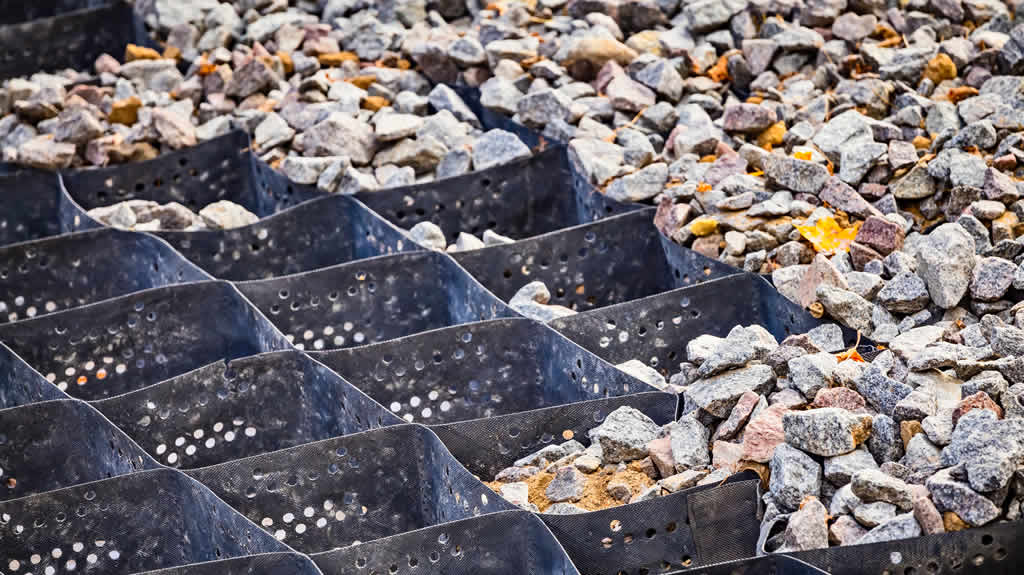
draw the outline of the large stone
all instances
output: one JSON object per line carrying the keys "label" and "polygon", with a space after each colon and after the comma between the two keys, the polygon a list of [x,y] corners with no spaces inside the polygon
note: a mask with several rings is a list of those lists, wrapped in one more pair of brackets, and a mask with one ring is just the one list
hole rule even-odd
{"label": "large stone", "polygon": [[855,414],[841,408],[822,408],[805,411],[788,413],[783,418],[783,427],[787,443],[806,452],[821,456],[830,457],[851,452],[869,437],[873,418],[866,414]]}
{"label": "large stone", "polygon": [[753,365],[748,367],[737,369],[699,380],[687,388],[685,392],[686,399],[716,417],[726,419],[741,396],[748,391],[753,391],[759,394],[765,394],[771,389],[775,382],[775,375],[771,368],[765,365]]}
{"label": "large stone", "polygon": [[855,382],[856,389],[865,399],[869,405],[881,413],[890,416],[892,415],[898,402],[911,393],[913,388],[889,377],[875,365],[869,365]]}
{"label": "large stone", "polygon": [[994,504],[990,499],[972,489],[969,484],[955,480],[948,469],[943,469],[927,480],[926,485],[937,508],[942,511],[952,511],[971,526],[982,526],[998,518],[1001,514],[1001,509]]}
{"label": "large stone", "polygon": [[990,492],[1005,487],[1016,469],[1024,464],[1024,419],[1016,418],[999,420],[993,411],[985,409],[976,409],[968,412],[960,418],[953,432],[950,444],[942,451],[942,465],[947,466],[963,464],[970,486],[978,492]]}
{"label": "large stone", "polygon": [[869,451],[862,447],[845,454],[825,458],[823,469],[825,478],[834,485],[839,486],[848,484],[856,473],[865,469],[877,469],[878,465]]}
{"label": "large stone", "polygon": [[153,109],[152,114],[153,126],[163,143],[173,149],[178,149],[197,145],[196,132],[195,128],[188,117],[180,113],[172,107]]}
{"label": "large stone", "polygon": [[872,140],[873,136],[870,119],[853,110],[849,110],[829,120],[812,139],[813,143],[836,164],[840,162],[842,151],[848,146],[859,141]]}
{"label": "large stone", "polygon": [[681,418],[669,426],[672,455],[676,471],[680,472],[692,469],[704,468],[710,464],[710,455],[708,449],[708,433],[706,428],[692,416],[688,415]]}
{"label": "large stone", "polygon": [[825,184],[831,175],[825,167],[815,162],[790,157],[777,154],[771,154],[764,157],[763,168],[765,175],[772,184],[795,192],[817,194]]}
{"label": "large stone", "polygon": [[826,508],[816,497],[803,502],[798,510],[790,516],[783,538],[783,545],[778,552],[793,552],[827,548],[829,544],[828,515]]}
{"label": "large stone", "polygon": [[542,127],[551,121],[558,120],[567,121],[570,117],[572,101],[559,90],[545,89],[527,95],[520,99],[517,108],[520,119],[529,126]]}
{"label": "large stone", "polygon": [[617,201],[628,203],[641,202],[652,198],[663,192],[664,186],[668,179],[669,175],[668,165],[662,162],[650,164],[650,165],[632,174],[613,180],[606,190],[605,195]]}
{"label": "large stone", "polygon": [[851,328],[868,333],[872,330],[872,304],[855,293],[827,285],[819,285],[816,294],[818,299],[831,316]]}
{"label": "large stone", "polygon": [[592,442],[600,443],[602,450],[602,457],[605,462],[610,463],[640,459],[648,455],[647,444],[657,437],[659,428],[651,419],[639,411],[631,407],[623,406],[610,413],[599,426],[590,430],[588,434]]}
{"label": "large stone", "polygon": [[333,113],[302,134],[304,154],[310,156],[347,156],[355,166],[370,164],[376,151],[378,143],[372,126],[348,115],[340,113]]}
{"label": "large stone", "polygon": [[1003,297],[1010,288],[1013,282],[1017,267],[1012,261],[997,257],[986,257],[979,261],[973,271],[973,275],[970,285],[971,296],[976,300],[989,302],[996,301]]}
{"label": "large stone", "polygon": [[472,158],[475,169],[482,170],[531,157],[530,149],[514,134],[500,129],[493,129],[480,136],[473,144]]}
{"label": "large stone", "polygon": [[915,273],[909,272],[902,272],[886,283],[884,287],[877,294],[876,301],[892,313],[911,314],[920,311],[926,307],[930,300],[929,293],[925,281]]}
{"label": "large stone", "polygon": [[936,228],[921,241],[917,250],[918,272],[925,280],[932,301],[945,310],[956,306],[967,292],[971,279],[975,263],[975,240],[964,228],[957,224],[947,223]]}
{"label": "large stone", "polygon": [[913,495],[911,487],[903,481],[880,470],[870,469],[865,469],[854,474],[851,480],[852,493],[865,502],[883,501],[894,505],[903,510],[910,510],[913,506]]}
{"label": "large stone", "polygon": [[545,495],[550,501],[555,502],[577,501],[582,498],[586,487],[586,475],[581,472],[574,467],[570,466],[566,466],[559,469],[556,474],[545,490]]}
{"label": "large stone", "polygon": [[785,443],[785,436],[782,421],[783,415],[789,411],[789,406],[782,404],[776,404],[759,411],[753,415],[750,421],[744,429],[743,440],[743,459],[764,463],[771,460],[777,447]]}
{"label": "large stone", "polygon": [[917,537],[921,535],[921,529],[913,513],[904,513],[874,528],[856,542],[859,545],[905,539]]}
{"label": "large stone", "polygon": [[782,444],[776,448],[770,464],[771,474],[769,484],[770,490],[775,500],[782,506],[789,509],[797,509],[806,496],[818,497],[821,491],[822,471],[821,466],[808,455],[797,449],[786,444]]}

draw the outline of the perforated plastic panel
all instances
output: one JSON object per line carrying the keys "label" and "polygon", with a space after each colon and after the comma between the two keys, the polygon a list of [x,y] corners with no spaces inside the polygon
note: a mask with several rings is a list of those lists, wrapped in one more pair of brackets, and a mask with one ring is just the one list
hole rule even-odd
{"label": "perforated plastic panel", "polygon": [[7,500],[156,467],[156,463],[144,453],[142,449],[88,404],[74,400],[58,400],[31,404],[0,411],[0,432],[3,436],[0,447],[0,500]]}
{"label": "perforated plastic panel", "polygon": [[0,344],[0,409],[10,408],[42,401],[64,399],[69,397],[49,382],[4,344]]}
{"label": "perforated plastic panel", "polygon": [[825,575],[826,572],[787,555],[769,555],[760,557],[721,563],[716,565],[687,570],[673,571],[671,575],[678,575],[684,573],[696,575],[760,575],[764,574],[781,575]]}
{"label": "perforated plastic panel", "polygon": [[312,556],[325,575],[337,575],[353,573],[417,573],[444,575],[480,574],[501,575],[516,573],[527,574],[576,575],[577,571],[561,546],[543,523],[532,514],[522,511],[508,511],[452,522]]}
{"label": "perforated plastic panel", "polygon": [[6,25],[20,23],[32,20],[52,17],[57,15],[84,9],[95,8],[111,3],[110,0],[39,0],[32,2],[26,2],[22,0],[5,0],[0,3],[0,25]]}
{"label": "perforated plastic panel", "polygon": [[[30,75],[40,71],[54,71],[66,68],[91,71],[96,58],[103,53],[122,54],[127,43],[149,45],[150,41],[142,23],[134,14],[131,6],[115,0],[108,5],[65,13],[55,16],[0,27],[0,79]],[[36,17],[36,10],[21,8],[3,12],[8,22]],[[48,10],[53,2],[45,2],[38,7]]]}
{"label": "perforated plastic panel", "polygon": [[415,252],[367,259],[300,274],[268,280],[238,283],[238,287],[299,349],[318,350],[364,345],[441,327],[516,315],[507,305],[485,289],[446,255],[436,252]]}
{"label": "perforated plastic panel", "polygon": [[0,325],[0,339],[35,369],[71,396],[87,400],[109,397],[144,387],[222,359],[242,357],[262,352],[290,348],[288,342],[259,312],[251,307],[232,285],[225,282],[201,282],[149,290],[29,320]]}
{"label": "perforated plastic panel", "polygon": [[323,365],[296,351],[279,351],[209,365],[152,386],[93,404],[163,464],[181,468],[195,468],[402,422]]}
{"label": "perforated plastic panel", "polygon": [[512,508],[510,504],[485,487],[454,459],[437,437],[424,426],[400,425],[347,436],[191,471],[191,475],[206,484],[223,499],[276,537],[299,551],[309,553],[324,551],[445,522]]}
{"label": "perforated plastic panel", "polygon": [[666,240],[652,224],[653,210],[641,210],[508,244],[452,254],[454,258],[483,284],[506,302],[523,286],[532,281],[543,281],[552,295],[551,303],[583,311],[623,302],[737,273],[735,269]]}
{"label": "perforated plastic panel", "polygon": [[0,247],[0,323],[39,316],[147,289],[182,283],[209,280],[210,276],[190,262],[163,241],[153,236],[110,229],[100,229]]}
{"label": "perforated plastic panel", "polygon": [[441,329],[373,345],[312,354],[396,414],[411,422],[431,424],[490,417],[555,405],[652,390],[649,386],[602,361],[545,326],[527,319],[502,319]]}
{"label": "perforated plastic panel", "polygon": [[116,575],[258,553],[288,551],[286,547],[250,523],[218,499],[207,489],[178,471],[161,469],[132,474],[0,503],[0,564],[18,573],[44,573],[93,572]]}
{"label": "perforated plastic panel", "polygon": [[259,555],[193,564],[183,567],[178,567],[153,571],[148,571],[138,575],[321,575],[320,571],[308,557],[295,553],[268,553]]}
{"label": "perforated plastic panel", "polygon": [[419,246],[407,238],[404,232],[378,216],[350,196],[335,195],[303,203],[243,228],[192,232],[161,232],[157,233],[192,261],[198,264],[216,278],[233,280],[256,280],[308,271],[341,263],[399,252],[418,250]]}
{"label": "perforated plastic panel", "polygon": [[43,238],[73,231],[91,229],[100,226],[92,220],[63,193],[59,176],[53,173],[34,170],[19,169],[9,173],[0,173],[0,245],[4,245]]}

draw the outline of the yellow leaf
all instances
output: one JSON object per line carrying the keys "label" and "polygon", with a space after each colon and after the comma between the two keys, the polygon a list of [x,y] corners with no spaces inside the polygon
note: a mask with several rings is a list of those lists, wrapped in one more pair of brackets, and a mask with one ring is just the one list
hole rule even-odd
{"label": "yellow leaf", "polygon": [[812,153],[809,151],[799,151],[793,153],[793,157],[800,160],[811,161],[812,157]]}
{"label": "yellow leaf", "polygon": [[857,333],[857,339],[853,347],[843,352],[836,355],[837,362],[841,362],[847,360],[864,363],[865,361],[857,350],[861,337],[860,330]]}
{"label": "yellow leaf", "polygon": [[860,222],[843,229],[832,216],[820,218],[815,225],[805,226],[795,226],[801,235],[811,243],[817,252],[833,254],[842,251],[849,251],[850,246],[859,231]]}
{"label": "yellow leaf", "polygon": [[697,192],[707,192],[712,190],[712,186],[710,184],[703,182],[702,182],[698,184],[697,188]]}

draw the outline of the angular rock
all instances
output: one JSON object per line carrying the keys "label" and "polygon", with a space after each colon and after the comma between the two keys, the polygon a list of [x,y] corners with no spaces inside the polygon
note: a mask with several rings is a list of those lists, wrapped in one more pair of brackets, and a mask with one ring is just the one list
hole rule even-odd
{"label": "angular rock", "polygon": [[625,406],[617,409],[608,415],[600,426],[590,430],[588,435],[592,442],[600,443],[602,450],[602,459],[608,463],[615,463],[640,459],[648,455],[647,444],[656,438],[658,434],[658,426],[648,417],[634,408]]}

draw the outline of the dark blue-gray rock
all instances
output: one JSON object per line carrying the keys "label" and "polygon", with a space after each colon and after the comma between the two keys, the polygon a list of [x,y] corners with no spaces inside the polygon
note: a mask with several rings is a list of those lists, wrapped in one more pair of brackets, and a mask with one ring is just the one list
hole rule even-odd
{"label": "dark blue-gray rock", "polygon": [[517,109],[519,117],[525,124],[535,127],[542,127],[548,122],[554,119],[568,120],[570,118],[572,101],[560,91],[552,89],[546,89],[528,94],[519,100]]}
{"label": "dark blue-gray rock", "polygon": [[907,483],[880,470],[866,469],[856,472],[851,479],[851,487],[853,494],[863,501],[868,503],[878,501],[890,503],[903,510],[912,509],[913,494],[912,489]]}
{"label": "dark blue-gray rock", "polygon": [[602,459],[608,463],[617,463],[621,461],[629,461],[646,457],[648,453],[647,444],[658,436],[659,427],[648,417],[641,412],[631,407],[623,406],[610,413],[599,426],[589,431],[588,435],[592,442],[600,443],[602,450]]}
{"label": "dark blue-gray rock", "polygon": [[683,79],[671,61],[664,59],[657,59],[638,71],[635,76],[637,80],[672,102],[678,102],[683,92]]}
{"label": "dark blue-gray rock", "polygon": [[912,538],[920,536],[922,531],[913,513],[904,513],[872,529],[865,535],[854,543],[860,545],[872,543],[877,543]]}
{"label": "dark blue-gray rock", "polygon": [[975,242],[968,232],[958,224],[948,223],[937,227],[921,241],[917,252],[918,272],[926,282],[931,299],[935,304],[944,309],[955,307],[967,292],[974,267]]}
{"label": "dark blue-gray rock", "polygon": [[545,490],[545,496],[552,502],[577,501],[583,497],[587,482],[586,475],[581,472],[572,466],[566,466],[559,469]]}
{"label": "dark blue-gray rock", "polygon": [[776,186],[797,192],[816,194],[824,186],[830,175],[826,167],[818,163],[794,158],[777,154],[769,154],[763,160],[763,169],[768,180]]}
{"label": "dark blue-gray rock", "polygon": [[986,409],[974,409],[959,418],[949,443],[942,451],[942,464],[946,466],[963,465],[970,486],[978,492],[990,492],[1004,487],[1009,481],[1015,470],[1024,463],[1024,419],[1015,418],[999,420],[994,412]]}
{"label": "dark blue-gray rock", "polygon": [[797,509],[806,496],[820,497],[822,474],[821,466],[807,454],[786,444],[782,444],[776,447],[770,466],[771,474],[769,484],[770,491],[778,504],[786,509]]}
{"label": "dark blue-gray rock", "polygon": [[670,444],[676,472],[681,472],[692,469],[699,469],[707,467],[712,462],[708,448],[708,429],[692,415],[686,415],[669,425]]}
{"label": "dark blue-gray rock", "polygon": [[752,365],[748,367],[733,370],[707,378],[701,378],[687,388],[684,393],[686,400],[693,403],[712,415],[721,419],[727,418],[738,399],[747,391],[753,391],[763,396],[775,385],[775,375],[771,368],[765,365]]}
{"label": "dark blue-gray rock", "polygon": [[904,272],[897,275],[887,282],[877,295],[876,301],[891,312],[905,314],[915,313],[925,308],[930,300],[929,293],[925,281],[915,273],[909,272]]}
{"label": "dark blue-gray rock", "polygon": [[783,427],[786,443],[811,454],[828,457],[849,453],[866,440],[870,434],[872,425],[872,417],[867,414],[857,414],[841,408],[821,408],[787,413],[783,417]]}
{"label": "dark blue-gray rock", "polygon": [[834,485],[841,486],[848,484],[851,480],[853,475],[862,470],[879,468],[874,458],[866,448],[861,447],[848,453],[825,458],[823,469],[825,478]]}
{"label": "dark blue-gray rock", "polygon": [[993,351],[998,355],[1006,357],[1012,357],[1024,355],[1024,330],[1004,323],[997,316],[984,316],[981,323],[984,335],[987,339]]}
{"label": "dark blue-gray rock", "polygon": [[861,394],[872,408],[885,415],[892,416],[897,403],[912,392],[913,388],[887,376],[876,365],[870,365],[864,369],[862,374],[855,383],[856,391]]}
{"label": "dark blue-gray rock", "polygon": [[1017,75],[1024,74],[1024,26],[1018,25],[1010,31],[1009,38],[999,51],[998,56],[999,62],[1006,71],[1010,74]]}
{"label": "dark blue-gray rock", "polygon": [[987,257],[981,259],[974,268],[970,288],[971,295],[974,299],[982,301],[995,301],[1003,297],[1011,287],[1017,267],[1013,262],[998,257]]}
{"label": "dark blue-gray rock", "polygon": [[735,326],[724,340],[708,338],[704,341],[715,342],[711,352],[702,358],[701,364],[697,372],[697,376],[703,378],[718,374],[727,370],[745,366],[749,362],[755,359],[764,359],[779,346],[772,335],[761,327],[756,325],[747,327]]}
{"label": "dark blue-gray rock", "polygon": [[925,483],[937,508],[941,511],[952,511],[968,524],[976,527],[984,525],[1000,517],[1001,509],[985,496],[973,490],[969,484],[953,479],[950,469],[943,469],[928,479]]}
{"label": "dark blue-gray rock", "polygon": [[945,147],[953,147],[962,148],[975,147],[981,149],[988,149],[994,147],[997,142],[997,137],[995,128],[989,120],[982,120],[968,125],[958,131],[954,137],[946,143]]}

